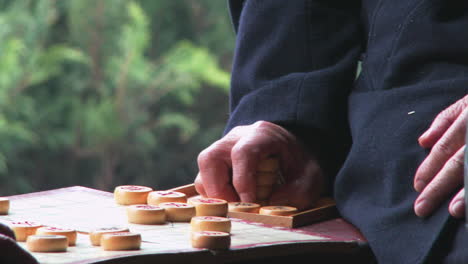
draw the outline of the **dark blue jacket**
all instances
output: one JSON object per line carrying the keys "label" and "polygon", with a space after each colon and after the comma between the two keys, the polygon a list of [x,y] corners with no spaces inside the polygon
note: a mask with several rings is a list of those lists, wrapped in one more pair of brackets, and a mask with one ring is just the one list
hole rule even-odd
{"label": "dark blue jacket", "polygon": [[[237,35],[232,77],[231,112],[226,132],[236,125],[250,124],[258,120],[265,120],[284,125],[317,150],[334,186],[332,190],[341,214],[363,232],[380,263],[422,263],[431,256],[431,252],[449,219],[447,203],[429,218],[421,219],[414,214],[413,205],[417,195],[413,188],[413,180],[416,169],[429,151],[418,146],[417,139],[428,127],[439,112],[468,93],[468,1],[462,0],[274,0],[233,0],[229,2],[233,22]],[[362,61],[362,70],[356,80],[357,62]]]}

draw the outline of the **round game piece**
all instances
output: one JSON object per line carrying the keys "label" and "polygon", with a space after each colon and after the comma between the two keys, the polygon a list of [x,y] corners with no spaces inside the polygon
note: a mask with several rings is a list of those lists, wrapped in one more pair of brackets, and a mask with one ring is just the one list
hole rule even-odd
{"label": "round game piece", "polygon": [[191,232],[191,241],[192,247],[197,248],[205,248],[214,250],[227,249],[230,247],[231,239],[230,234],[225,232],[209,231],[203,231],[199,232]]}
{"label": "round game piece", "polygon": [[68,237],[61,235],[31,235],[27,237],[26,244],[27,249],[32,252],[62,252],[67,251],[68,245]]}
{"label": "round game piece", "polygon": [[25,242],[28,236],[33,235],[35,234],[37,229],[43,226],[40,224],[29,221],[17,221],[19,222],[14,222],[10,223],[10,227],[14,232],[17,241],[24,242]]}
{"label": "round game piece", "polygon": [[257,200],[268,200],[270,197],[273,190],[273,186],[271,185],[265,185],[263,186],[256,186],[256,196]]}
{"label": "round game piece", "polygon": [[257,213],[259,212],[260,204],[255,203],[239,202],[231,202],[229,203],[228,204],[228,211],[231,212],[240,212],[253,213]]}
{"label": "round game piece", "polygon": [[8,198],[4,197],[0,197],[0,215],[7,215],[9,211],[10,205],[10,200]]}
{"label": "round game piece", "polygon": [[95,246],[100,246],[100,241],[103,234],[115,233],[128,232],[129,232],[129,229],[128,228],[116,227],[110,227],[106,228],[99,228],[94,230],[89,233],[90,240],[92,245]]}
{"label": "round game piece", "polygon": [[77,238],[77,234],[76,230],[72,229],[63,228],[51,227],[41,227],[36,230],[36,235],[59,235],[66,236],[68,239],[68,245],[71,246],[75,246]]}
{"label": "round game piece", "polygon": [[288,216],[294,214],[298,212],[297,208],[289,206],[263,206],[265,207],[261,207],[259,213],[265,215]]}
{"label": "round game piece", "polygon": [[164,224],[166,220],[166,216],[164,208],[158,206],[150,205],[142,204],[144,205],[131,205],[127,207],[127,215],[129,223],[150,225],[155,224]]}
{"label": "round game piece", "polygon": [[227,215],[228,209],[228,204],[226,200],[214,198],[193,198],[188,200],[188,202],[196,207],[196,216],[221,216],[223,217]]}
{"label": "round game piece", "polygon": [[166,220],[174,222],[190,222],[191,218],[196,215],[196,213],[195,206],[187,203],[179,203],[171,202],[169,203],[163,203],[159,204],[159,206],[164,208],[166,213]]}
{"label": "round game piece", "polygon": [[141,235],[137,233],[127,232],[121,232],[119,233],[113,233],[103,234],[100,242],[102,249],[108,251],[131,250],[136,250],[140,249],[141,245]]}
{"label": "round game piece", "polygon": [[256,185],[259,186],[270,186],[276,184],[278,179],[278,173],[276,172],[257,172],[255,175],[256,181]]}
{"label": "round game piece", "polygon": [[122,185],[124,186],[119,186],[115,188],[114,193],[114,198],[117,203],[121,205],[142,204],[146,204],[148,195],[152,190],[152,188],[147,187],[143,186],[131,185]]}
{"label": "round game piece", "polygon": [[185,194],[180,192],[172,191],[153,191],[148,194],[147,203],[150,205],[159,205],[160,203],[171,202],[178,202],[185,203],[187,202],[187,198]]}
{"label": "round game piece", "polygon": [[275,172],[279,170],[279,163],[277,158],[275,157],[269,157],[265,159],[260,161],[257,167],[257,171],[260,172]]}
{"label": "round game piece", "polygon": [[216,231],[230,233],[231,231],[231,221],[230,219],[225,217],[209,216],[196,216],[191,218],[191,231],[193,232],[206,231]]}

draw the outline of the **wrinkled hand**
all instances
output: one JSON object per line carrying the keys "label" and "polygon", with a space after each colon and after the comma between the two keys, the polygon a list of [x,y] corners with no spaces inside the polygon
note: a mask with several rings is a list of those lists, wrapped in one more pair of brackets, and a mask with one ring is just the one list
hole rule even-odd
{"label": "wrinkled hand", "polygon": [[0,223],[0,263],[5,264],[38,264],[37,260],[30,254],[16,243],[14,234],[11,229],[4,225]]}
{"label": "wrinkled hand", "polygon": [[430,153],[422,163],[415,174],[414,183],[414,187],[416,191],[421,192],[415,203],[414,210],[417,215],[423,217],[430,215],[450,194],[458,190],[458,192],[452,199],[449,206],[449,211],[452,216],[457,217],[464,217],[465,208],[463,183],[464,157],[466,124],[468,113],[468,95],[461,99],[440,113],[435,119],[428,130],[419,138],[419,144],[425,148],[432,148]]}
{"label": "wrinkled hand", "polygon": [[283,205],[291,205],[303,209],[310,207],[318,199],[324,187],[324,181],[322,171],[316,159],[304,150],[302,145],[295,136],[282,127],[265,121],[259,121],[254,124],[246,126],[238,126],[233,129],[221,139],[215,142],[199,154],[198,160],[199,172],[195,181],[195,185],[197,192],[204,196],[224,199],[230,201],[254,202],[256,198],[256,181],[254,177],[258,163],[270,155],[278,155],[285,183],[275,190],[270,199],[270,204]]}

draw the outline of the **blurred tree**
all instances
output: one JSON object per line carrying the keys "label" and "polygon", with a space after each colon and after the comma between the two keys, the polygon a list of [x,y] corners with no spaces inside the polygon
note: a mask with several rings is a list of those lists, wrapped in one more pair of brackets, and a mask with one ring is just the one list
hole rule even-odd
{"label": "blurred tree", "polygon": [[84,0],[67,1],[45,0],[0,0],[0,114],[0,194],[6,195],[73,185],[82,185],[111,191],[118,184],[138,184],[151,186],[156,189],[164,189],[192,182],[197,170],[196,161],[198,152],[220,136],[227,114],[227,94],[229,83],[230,60],[233,46],[233,34],[224,1]]}

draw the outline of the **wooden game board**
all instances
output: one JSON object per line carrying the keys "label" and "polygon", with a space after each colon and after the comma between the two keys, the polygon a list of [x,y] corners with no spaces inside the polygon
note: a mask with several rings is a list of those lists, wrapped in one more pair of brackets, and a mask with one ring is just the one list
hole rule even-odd
{"label": "wooden game board", "polygon": [[[11,196],[10,215],[0,216],[0,221],[7,224],[12,221],[31,221],[38,222],[44,225],[75,229],[79,231],[77,245],[69,248],[67,252],[61,253],[31,253],[42,263],[108,263],[113,260],[119,260],[145,257],[152,260],[165,259],[173,260],[184,256],[191,259],[198,258],[205,261],[213,260],[213,256],[217,257],[224,256],[233,259],[241,259],[251,257],[254,253],[257,257],[262,255],[273,254],[269,249],[273,249],[275,253],[287,251],[294,252],[320,248],[327,250],[339,247],[345,247],[353,241],[296,229],[273,226],[232,218],[232,242],[230,250],[219,252],[192,248],[190,242],[190,223],[167,223],[163,225],[147,225],[129,224],[126,218],[125,207],[116,204],[111,193],[78,186],[22,195]],[[99,247],[95,247],[90,244],[87,233],[94,228],[117,226],[128,227],[131,231],[141,233],[143,242],[141,250],[133,251],[104,251]],[[19,242],[21,246],[25,247],[24,243]]]}

